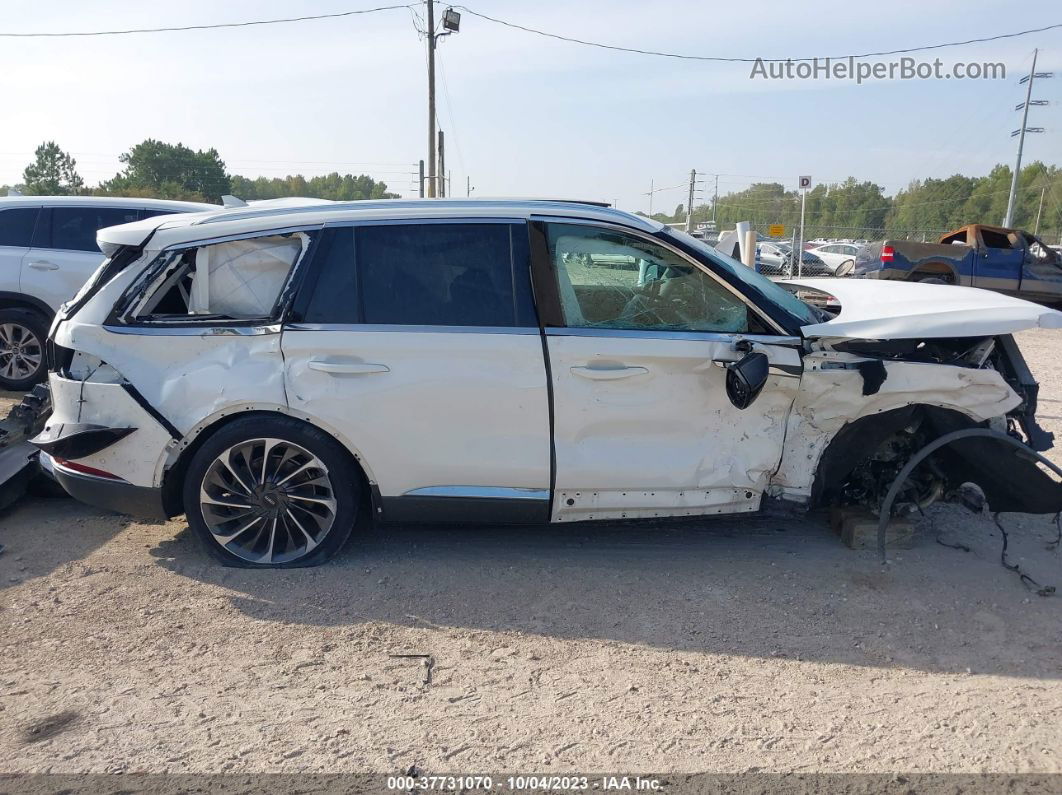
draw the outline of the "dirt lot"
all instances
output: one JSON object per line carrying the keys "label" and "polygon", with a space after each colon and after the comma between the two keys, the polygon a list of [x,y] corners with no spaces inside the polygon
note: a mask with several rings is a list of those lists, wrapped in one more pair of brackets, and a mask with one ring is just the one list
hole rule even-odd
{"label": "dirt lot", "polygon": [[[818,518],[772,517],[717,519],[660,527],[570,527],[525,529],[401,528],[359,539],[335,563],[316,570],[251,573],[219,567],[206,559],[181,521],[148,525],[55,499],[24,502],[0,518],[0,644],[0,772],[401,771],[414,764],[428,771],[863,771],[1062,772],[1062,595],[1040,599],[999,564],[1000,536],[992,524],[950,505],[931,509],[918,543],[883,569],[872,552],[846,550]],[[1039,581],[1062,585],[1059,553],[1046,550],[1056,531],[1048,517],[1007,515],[1013,559]],[[1035,331],[1019,338],[1043,386],[1041,416],[1062,441],[1062,333]],[[435,661],[428,686],[419,660],[394,654],[430,654]],[[937,534],[972,548],[966,553],[934,543]]]}

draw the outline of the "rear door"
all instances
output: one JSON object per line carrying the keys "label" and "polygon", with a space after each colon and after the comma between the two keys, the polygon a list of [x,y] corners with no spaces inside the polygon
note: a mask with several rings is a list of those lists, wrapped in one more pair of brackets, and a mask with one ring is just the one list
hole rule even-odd
{"label": "rear door", "polygon": [[[554,399],[555,481],[552,520],[680,516],[757,510],[769,476],[780,462],[786,420],[800,380],[799,340],[772,333],[767,322],[738,293],[681,253],[648,236],[595,224],[545,222],[537,225],[534,243],[539,308],[547,322],[546,334]],[[749,349],[767,354],[771,367],[768,382],[756,401],[746,410],[738,410],[727,397],[725,364],[739,360]],[[637,264],[630,268],[602,268],[597,263],[627,259]]]}
{"label": "rear door", "polygon": [[527,229],[525,221],[484,219],[440,222],[371,222],[327,228],[282,336],[286,386],[291,409],[337,434],[355,451],[380,494],[386,519],[433,521],[452,517],[539,522],[548,516],[550,461],[548,392],[541,338],[531,298]]}
{"label": "rear door", "polygon": [[41,215],[31,248],[22,261],[22,290],[42,300],[54,309],[74,296],[104,258],[96,243],[96,233],[100,228],[138,221],[138,210],[134,208],[91,206],[46,206]]}
{"label": "rear door", "polygon": [[0,293],[22,293],[20,284],[22,261],[29,250],[40,211],[40,207],[33,207],[21,204],[0,210]]}

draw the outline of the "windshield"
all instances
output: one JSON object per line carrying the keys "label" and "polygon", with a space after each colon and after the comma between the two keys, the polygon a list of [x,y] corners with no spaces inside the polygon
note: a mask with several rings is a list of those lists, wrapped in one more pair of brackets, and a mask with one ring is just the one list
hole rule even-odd
{"label": "windshield", "polygon": [[793,293],[716,249],[682,232],[666,227],[662,233],[675,238],[685,246],[693,249],[723,270],[732,275],[741,282],[757,291],[796,319],[799,325],[816,324],[823,321],[823,314],[817,309],[797,298]]}

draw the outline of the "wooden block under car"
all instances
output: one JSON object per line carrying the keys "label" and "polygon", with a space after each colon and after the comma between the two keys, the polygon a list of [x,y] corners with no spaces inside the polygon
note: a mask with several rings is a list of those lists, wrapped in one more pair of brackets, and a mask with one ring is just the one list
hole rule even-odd
{"label": "wooden block under car", "polygon": [[[830,524],[846,546],[853,549],[876,548],[879,517],[864,509],[841,507],[833,507],[830,512]],[[908,549],[913,547],[915,542],[915,527],[909,520],[893,517],[886,528],[886,543],[888,548],[899,548]]]}

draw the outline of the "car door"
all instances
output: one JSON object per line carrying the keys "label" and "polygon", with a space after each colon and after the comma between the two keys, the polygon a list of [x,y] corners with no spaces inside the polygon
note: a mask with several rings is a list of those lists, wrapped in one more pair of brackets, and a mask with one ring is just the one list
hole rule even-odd
{"label": "car door", "polygon": [[[698,263],[658,239],[613,227],[569,222],[541,222],[534,238],[539,311],[552,319],[545,330],[553,389],[555,478],[552,520],[678,516],[757,510],[770,475],[779,465],[786,420],[800,379],[799,340],[782,336],[740,295]],[[766,387],[750,407],[741,411],[727,398],[727,366],[753,350],[767,354],[771,367]],[[570,254],[629,256],[639,261],[635,271],[586,268],[585,259]]]}
{"label": "car door", "polygon": [[282,336],[286,385],[291,409],[335,433],[354,450],[377,490],[385,519],[429,521],[450,518],[543,522],[548,515],[550,476],[549,403],[542,343],[531,295],[527,230],[525,221],[487,220],[368,222],[326,229]]}
{"label": "car door", "polygon": [[41,214],[33,242],[22,263],[22,282],[24,291],[42,300],[54,309],[72,297],[92,274],[104,258],[96,244],[96,233],[99,229],[138,220],[138,209],[108,206],[77,205],[46,207]]}
{"label": "car door", "polygon": [[21,283],[21,271],[23,259],[30,249],[34,231],[40,211],[40,207],[30,206],[21,203],[15,206],[0,209],[0,293],[11,293],[16,294],[22,292]]}
{"label": "car door", "polygon": [[977,246],[973,255],[973,272],[972,286],[992,290],[1017,294],[1020,288],[1023,262],[1025,252],[1023,247],[1015,246],[1007,232],[979,228]]}

